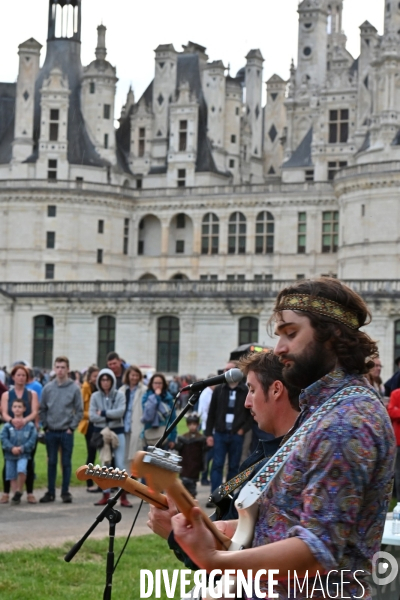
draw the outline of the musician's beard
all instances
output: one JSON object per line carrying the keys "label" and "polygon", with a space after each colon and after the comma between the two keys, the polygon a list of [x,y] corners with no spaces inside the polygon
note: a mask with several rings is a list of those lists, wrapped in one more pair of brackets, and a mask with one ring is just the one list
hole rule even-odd
{"label": "musician's beard", "polygon": [[335,365],[335,357],[326,349],[325,345],[316,341],[312,341],[302,354],[285,354],[280,357],[281,361],[286,360],[292,361],[290,365],[284,365],[282,373],[284,382],[302,389],[306,388],[331,371]]}

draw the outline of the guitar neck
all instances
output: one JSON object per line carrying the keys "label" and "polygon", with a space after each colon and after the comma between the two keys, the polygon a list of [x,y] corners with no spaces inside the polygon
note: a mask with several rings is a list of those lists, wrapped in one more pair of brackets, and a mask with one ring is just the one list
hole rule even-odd
{"label": "guitar neck", "polygon": [[129,477],[123,481],[119,484],[124,490],[140,498],[146,502],[162,510],[168,510],[168,502],[166,497],[163,493],[155,492],[151,491],[147,486],[132,478]]}
{"label": "guitar neck", "polygon": [[[199,506],[183,485],[180,479],[176,478],[173,484],[169,485],[167,489],[168,494],[172,497],[178,508],[184,515],[190,523],[190,515],[193,507],[197,507]],[[228,550],[231,543],[231,540],[222,533],[209,518],[207,514],[202,510],[201,511],[203,522],[215,537],[217,541],[219,550]]]}
{"label": "guitar neck", "polygon": [[168,510],[168,502],[166,496],[159,492],[150,490],[149,487],[132,478],[124,471],[114,470],[111,468],[96,466],[90,464],[78,468],[76,472],[77,478],[81,481],[93,480],[101,489],[107,489],[115,485],[136,496],[159,509],[164,510]]}

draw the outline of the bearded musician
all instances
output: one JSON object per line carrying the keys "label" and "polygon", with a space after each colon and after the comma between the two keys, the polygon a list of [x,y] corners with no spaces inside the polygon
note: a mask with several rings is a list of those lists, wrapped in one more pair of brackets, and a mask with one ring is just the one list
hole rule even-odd
{"label": "bearded musician", "polygon": [[[303,280],[281,291],[277,297],[272,320],[278,340],[275,352],[282,362],[285,382],[302,388],[300,397],[301,421],[304,428],[309,420],[307,433],[292,451],[259,500],[259,512],[255,527],[252,548],[230,552],[217,550],[212,536],[201,520],[198,507],[192,509],[190,522],[181,514],[174,515],[172,522],[176,541],[200,568],[210,571],[215,569],[252,570],[273,569],[279,571],[279,584],[272,590],[282,600],[291,597],[289,572],[300,577],[322,574],[323,588],[314,590],[312,598],[338,597],[337,583],[329,574],[336,570],[342,583],[340,597],[371,599],[371,589],[368,582],[373,555],[379,551],[392,488],[395,452],[396,448],[393,432],[386,410],[364,376],[372,365],[368,357],[377,356],[377,343],[359,329],[370,322],[371,316],[362,298],[336,279],[322,278],[314,280]],[[235,527],[234,521],[224,523],[224,533],[232,538]],[[267,580],[263,580],[260,587],[269,599]]]}

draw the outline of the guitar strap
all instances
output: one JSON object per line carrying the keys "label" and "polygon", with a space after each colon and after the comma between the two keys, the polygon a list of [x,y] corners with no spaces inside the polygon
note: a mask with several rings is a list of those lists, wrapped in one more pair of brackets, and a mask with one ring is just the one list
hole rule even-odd
{"label": "guitar strap", "polygon": [[336,393],[315,411],[302,425],[280,448],[253,478],[243,488],[236,503],[240,506],[246,494],[246,488],[251,486],[253,490],[257,490],[256,497],[253,496],[251,504],[255,502],[258,498],[268,487],[271,482],[285,463],[293,449],[319,420],[344,400],[353,395],[358,394],[368,396],[373,399],[379,399],[376,393],[363,386],[349,386]]}
{"label": "guitar strap", "polygon": [[266,460],[264,457],[231,479],[217,488],[210,497],[210,500],[213,501],[218,502],[225,498],[246,482],[257,467],[261,463]]}

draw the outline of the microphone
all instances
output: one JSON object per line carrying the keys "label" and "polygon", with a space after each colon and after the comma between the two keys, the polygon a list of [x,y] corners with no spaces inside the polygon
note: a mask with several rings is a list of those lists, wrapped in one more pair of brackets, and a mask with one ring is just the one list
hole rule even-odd
{"label": "microphone", "polygon": [[241,370],[237,368],[233,368],[218,376],[212,377],[211,378],[196,382],[182,388],[181,392],[186,390],[195,391],[203,390],[207,387],[220,384],[225,382],[229,384],[236,383],[240,382],[243,378],[243,374]]}

